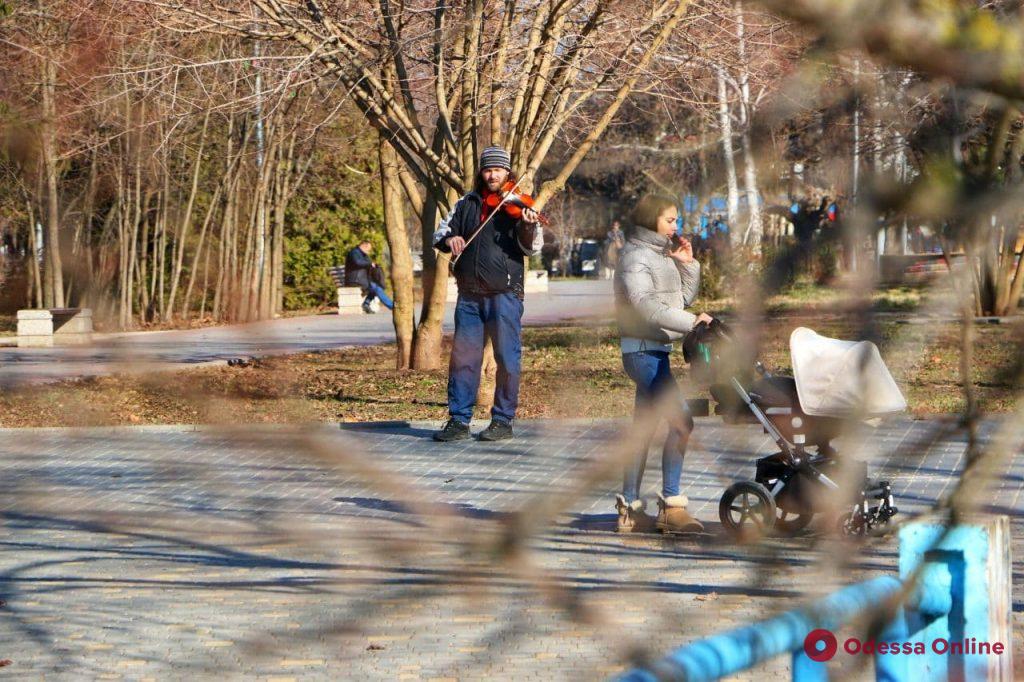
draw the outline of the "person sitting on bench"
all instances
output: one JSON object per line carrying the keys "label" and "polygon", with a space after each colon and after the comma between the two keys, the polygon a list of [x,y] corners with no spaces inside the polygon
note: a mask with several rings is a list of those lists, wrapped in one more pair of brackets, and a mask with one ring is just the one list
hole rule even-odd
{"label": "person sitting on bench", "polygon": [[360,287],[365,297],[362,307],[365,313],[376,313],[377,309],[373,304],[377,298],[389,309],[393,309],[393,302],[388,296],[384,288],[384,277],[382,269],[369,258],[374,246],[367,240],[363,240],[347,254],[345,265],[345,286]]}

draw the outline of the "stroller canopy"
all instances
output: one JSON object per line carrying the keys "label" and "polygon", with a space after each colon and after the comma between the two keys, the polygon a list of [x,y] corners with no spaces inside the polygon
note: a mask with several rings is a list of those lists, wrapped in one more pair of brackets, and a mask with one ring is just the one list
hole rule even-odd
{"label": "stroller canopy", "polygon": [[798,397],[804,413],[814,416],[872,418],[904,411],[907,406],[905,399],[881,357],[877,346],[869,341],[853,342],[824,337],[810,329],[800,327],[793,331],[790,340],[791,357]]}

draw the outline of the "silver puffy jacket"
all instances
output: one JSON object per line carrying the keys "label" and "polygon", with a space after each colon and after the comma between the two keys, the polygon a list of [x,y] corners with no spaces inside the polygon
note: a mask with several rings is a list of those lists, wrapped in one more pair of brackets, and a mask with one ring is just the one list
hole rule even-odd
{"label": "silver puffy jacket", "polygon": [[683,337],[694,325],[697,316],[684,310],[696,299],[700,278],[700,264],[695,261],[685,265],[667,255],[669,238],[641,227],[635,227],[619,257],[614,278],[617,320],[625,351],[628,339],[637,339],[658,344],[668,344]]}

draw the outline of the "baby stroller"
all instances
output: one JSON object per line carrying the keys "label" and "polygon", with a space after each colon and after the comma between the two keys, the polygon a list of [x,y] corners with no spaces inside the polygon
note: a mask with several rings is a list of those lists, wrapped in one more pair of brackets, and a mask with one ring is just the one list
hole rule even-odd
{"label": "baby stroller", "polygon": [[[759,423],[776,443],[780,451],[756,461],[754,480],[736,482],[723,493],[718,512],[725,530],[736,536],[774,532],[791,535],[805,528],[824,507],[823,501],[852,490],[848,510],[837,519],[839,533],[857,537],[885,524],[897,513],[888,481],[869,482],[865,463],[843,462],[830,442],[839,435],[845,420],[868,420],[906,410],[906,402],[873,343],[843,341],[824,337],[807,328],[798,328],[791,334],[790,345],[794,377],[774,375],[756,360],[752,372],[739,372],[723,377],[725,364],[722,360],[732,343],[731,331],[719,321],[698,324],[683,341],[684,355],[696,379],[708,381],[717,413],[728,423]],[[848,482],[842,489],[837,481]]]}

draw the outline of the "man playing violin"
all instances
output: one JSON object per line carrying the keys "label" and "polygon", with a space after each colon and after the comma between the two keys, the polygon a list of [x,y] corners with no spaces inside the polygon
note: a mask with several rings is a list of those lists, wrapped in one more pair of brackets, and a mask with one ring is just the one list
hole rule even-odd
{"label": "man playing violin", "polygon": [[482,152],[474,188],[459,200],[434,234],[434,245],[439,251],[453,254],[454,271],[459,293],[455,311],[455,333],[449,368],[448,395],[449,419],[444,428],[434,434],[434,439],[440,441],[464,440],[470,437],[469,425],[475,405],[486,338],[491,337],[497,368],[495,393],[490,424],[478,437],[486,442],[512,438],[512,423],[517,408],[521,365],[521,321],[523,312],[525,257],[538,253],[544,244],[539,212],[501,199],[514,183],[509,152],[499,147],[487,147]]}

